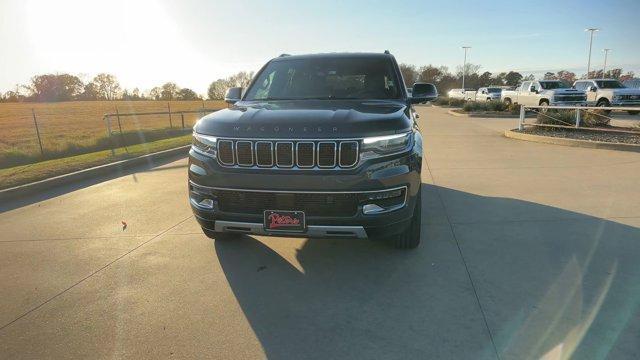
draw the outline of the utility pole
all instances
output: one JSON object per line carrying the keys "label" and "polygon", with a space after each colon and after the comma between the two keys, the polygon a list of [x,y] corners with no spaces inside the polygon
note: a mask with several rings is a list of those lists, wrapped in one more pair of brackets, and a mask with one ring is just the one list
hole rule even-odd
{"label": "utility pole", "polygon": [[602,74],[602,79],[605,79],[605,74],[607,63],[608,53],[613,49],[607,48],[606,48],[602,50],[605,53],[603,69]]}
{"label": "utility pole", "polygon": [[462,88],[464,92],[465,86],[465,77],[466,69],[467,51],[472,47],[468,46],[462,46],[462,49],[464,49],[464,59],[462,73]]}
{"label": "utility pole", "polygon": [[590,69],[591,58],[592,46],[594,32],[596,32],[600,30],[601,29],[595,28],[588,28],[584,30],[590,32],[589,55],[588,56],[587,77],[589,79]]}

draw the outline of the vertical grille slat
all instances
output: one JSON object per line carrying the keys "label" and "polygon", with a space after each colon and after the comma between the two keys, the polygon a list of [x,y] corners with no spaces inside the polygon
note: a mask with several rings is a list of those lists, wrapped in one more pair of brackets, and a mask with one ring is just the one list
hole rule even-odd
{"label": "vertical grille slat", "polygon": [[257,167],[269,168],[273,167],[310,169],[315,168],[327,169],[334,168],[347,168],[355,166],[359,160],[359,141],[355,140],[303,140],[299,141],[289,140],[269,140],[219,139],[217,147],[217,157],[219,164],[225,166]]}
{"label": "vertical grille slat", "polygon": [[261,167],[271,167],[274,165],[273,154],[273,143],[266,141],[259,141],[255,143],[256,160],[256,164]]}
{"label": "vertical grille slat", "polygon": [[318,166],[324,168],[330,168],[336,165],[336,142],[318,142]]}
{"label": "vertical grille slat", "polygon": [[279,167],[293,167],[294,162],[293,143],[291,142],[276,142],[276,165]]}
{"label": "vertical grille slat", "polygon": [[296,159],[298,167],[305,168],[309,168],[314,166],[315,150],[315,144],[312,142],[298,142],[296,149]]}
{"label": "vertical grille slat", "polygon": [[251,141],[237,141],[235,145],[236,149],[236,157],[238,165],[243,166],[253,166],[254,161],[253,160],[253,145]]}

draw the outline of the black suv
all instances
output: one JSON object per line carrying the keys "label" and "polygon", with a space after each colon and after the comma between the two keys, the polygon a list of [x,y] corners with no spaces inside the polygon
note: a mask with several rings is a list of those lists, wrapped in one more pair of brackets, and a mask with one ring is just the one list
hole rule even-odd
{"label": "black suv", "polygon": [[240,234],[346,238],[390,238],[398,248],[414,248],[420,243],[422,138],[419,132],[412,105],[434,99],[438,95],[433,84],[416,83],[409,97],[395,58],[386,53],[345,53],[292,56],[283,55],[268,62],[256,75],[247,89],[230,88],[224,99],[233,106],[201,118],[194,127],[193,144],[189,154],[189,202],[206,235],[218,239],[229,239]]}

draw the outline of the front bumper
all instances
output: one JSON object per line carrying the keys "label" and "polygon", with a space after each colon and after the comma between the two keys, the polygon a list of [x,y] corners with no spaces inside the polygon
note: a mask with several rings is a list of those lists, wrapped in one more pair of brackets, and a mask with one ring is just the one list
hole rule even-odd
{"label": "front bumper", "polygon": [[[191,206],[196,218],[202,227],[214,231],[224,231],[263,235],[307,237],[341,237],[370,238],[391,236],[402,232],[408,226],[412,216],[421,182],[420,175],[422,156],[421,149],[387,158],[367,160],[353,169],[323,170],[244,169],[222,167],[213,159],[190,150],[189,163],[189,190]],[[263,216],[261,212],[224,211],[224,206],[217,204],[210,210],[197,205],[202,197],[210,196],[214,199],[221,191],[232,191],[250,194],[245,198],[251,200],[251,194],[342,194],[346,193],[358,195],[381,192],[399,188],[404,189],[404,197],[402,206],[383,213],[367,214],[363,213],[363,204],[359,204],[353,214],[327,215],[320,213],[310,213],[306,218],[306,231],[302,233],[292,233],[270,232],[263,227]],[[275,204],[260,210],[289,210],[280,208]]]}

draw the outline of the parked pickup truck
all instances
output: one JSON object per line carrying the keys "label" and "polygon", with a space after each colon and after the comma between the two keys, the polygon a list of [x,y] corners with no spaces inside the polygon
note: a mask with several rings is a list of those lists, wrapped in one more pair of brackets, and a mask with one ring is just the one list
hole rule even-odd
{"label": "parked pickup truck", "polygon": [[[636,107],[640,107],[640,89],[636,89],[628,88],[617,80],[613,79],[589,79],[585,80],[579,80],[574,83],[574,88],[587,92],[587,101],[589,105],[603,107],[621,106]],[[630,114],[635,115],[639,111],[629,111]]]}
{"label": "parked pickup truck", "polygon": [[515,103],[523,105],[534,106],[564,105],[575,106],[577,105],[581,106],[586,105],[586,93],[572,88],[563,82],[556,80],[542,80],[540,81],[525,81],[515,90],[503,90],[501,94],[501,100],[507,104]]}

